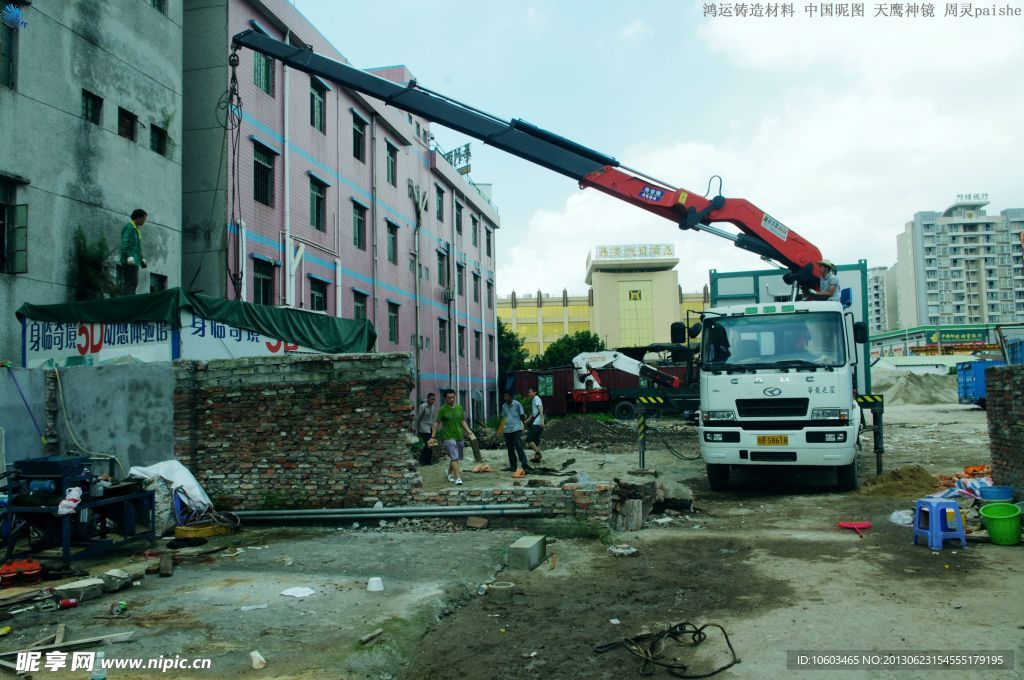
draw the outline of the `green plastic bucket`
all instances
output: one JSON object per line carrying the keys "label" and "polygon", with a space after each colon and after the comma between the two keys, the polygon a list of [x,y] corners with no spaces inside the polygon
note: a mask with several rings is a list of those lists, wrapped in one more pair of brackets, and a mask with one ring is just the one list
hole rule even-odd
{"label": "green plastic bucket", "polygon": [[999,545],[1016,545],[1020,543],[1021,533],[1021,508],[1011,503],[989,503],[981,508],[980,513],[984,519],[992,543]]}

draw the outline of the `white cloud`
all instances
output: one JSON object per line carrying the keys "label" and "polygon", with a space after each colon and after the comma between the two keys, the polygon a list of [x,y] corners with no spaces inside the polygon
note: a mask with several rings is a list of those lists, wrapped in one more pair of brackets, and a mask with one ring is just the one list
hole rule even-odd
{"label": "white cloud", "polygon": [[639,41],[648,38],[652,33],[650,27],[642,20],[635,20],[622,28],[618,33],[618,38],[628,41]]}

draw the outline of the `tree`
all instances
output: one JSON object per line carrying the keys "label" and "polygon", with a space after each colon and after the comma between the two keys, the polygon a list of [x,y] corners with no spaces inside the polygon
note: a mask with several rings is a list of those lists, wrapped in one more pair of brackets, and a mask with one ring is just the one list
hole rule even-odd
{"label": "tree", "polygon": [[524,368],[528,354],[524,347],[525,339],[514,332],[498,318],[497,323],[499,389],[505,389],[504,378],[510,373]]}
{"label": "tree", "polygon": [[575,356],[583,352],[591,352],[602,351],[606,349],[605,344],[599,336],[589,331],[579,331],[572,335],[566,335],[551,343],[542,355],[533,358],[528,367],[532,369],[540,369],[570,365]]}

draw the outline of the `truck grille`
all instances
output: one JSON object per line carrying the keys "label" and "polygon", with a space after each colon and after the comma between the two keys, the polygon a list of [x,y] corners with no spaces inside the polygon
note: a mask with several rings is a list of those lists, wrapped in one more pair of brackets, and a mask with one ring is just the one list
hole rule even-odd
{"label": "truck grille", "polygon": [[752,451],[749,455],[751,461],[770,462],[794,462],[798,459],[796,452],[762,452]]}
{"label": "truck grille", "polygon": [[806,415],[809,402],[808,398],[776,398],[774,399],[737,399],[736,404],[739,417],[801,417]]}

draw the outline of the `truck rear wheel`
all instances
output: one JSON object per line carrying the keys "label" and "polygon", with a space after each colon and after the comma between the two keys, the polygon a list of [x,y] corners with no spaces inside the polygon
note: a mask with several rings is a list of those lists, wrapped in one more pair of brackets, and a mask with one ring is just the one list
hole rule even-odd
{"label": "truck rear wheel", "polygon": [[628,420],[636,417],[636,407],[632,402],[626,401],[621,401],[615,404],[613,412],[616,418],[622,420]]}
{"label": "truck rear wheel", "polygon": [[857,461],[855,460],[848,465],[836,467],[836,471],[837,489],[841,491],[854,491],[858,488],[859,484],[857,465]]}
{"label": "truck rear wheel", "polygon": [[728,489],[730,477],[730,466],[725,464],[707,464],[706,467],[707,476],[710,488],[714,491],[724,491]]}

